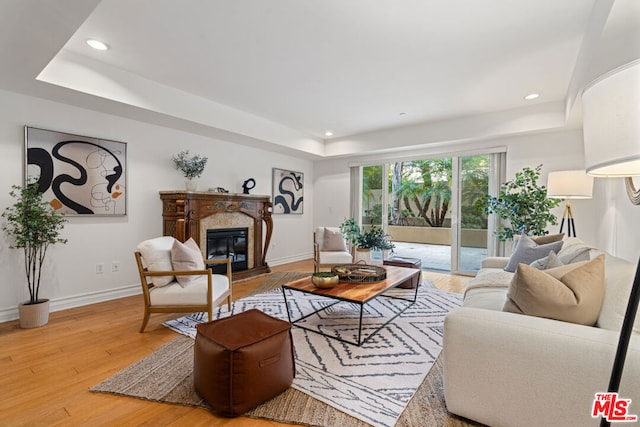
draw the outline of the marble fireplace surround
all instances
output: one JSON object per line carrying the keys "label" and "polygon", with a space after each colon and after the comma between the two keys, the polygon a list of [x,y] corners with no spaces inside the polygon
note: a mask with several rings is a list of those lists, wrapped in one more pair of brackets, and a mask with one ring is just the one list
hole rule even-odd
{"label": "marble fireplace surround", "polygon": [[204,258],[206,254],[207,231],[211,229],[246,228],[248,228],[248,239],[247,268],[250,269],[254,267],[254,248],[252,242],[252,238],[254,235],[254,225],[253,220],[249,216],[236,212],[222,212],[220,213],[211,215],[201,220],[200,221],[200,249]]}
{"label": "marble fireplace surround", "polygon": [[271,216],[272,206],[269,196],[252,195],[228,193],[179,191],[159,191],[163,206],[163,234],[172,236],[183,242],[191,237],[197,242],[204,256],[206,250],[207,230],[243,227],[248,228],[248,250],[247,269],[233,272],[234,281],[248,278],[270,272],[270,268],[266,262],[266,256],[273,229],[273,224]]}

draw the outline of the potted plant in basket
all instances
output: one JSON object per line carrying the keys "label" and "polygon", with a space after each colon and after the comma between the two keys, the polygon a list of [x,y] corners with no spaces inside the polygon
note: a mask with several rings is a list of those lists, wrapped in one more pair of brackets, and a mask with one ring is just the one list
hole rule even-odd
{"label": "potted plant in basket", "polygon": [[546,187],[537,183],[542,165],[540,164],[534,169],[526,167],[520,172],[515,173],[515,178],[502,184],[498,198],[488,195],[483,199],[479,200],[476,207],[488,214],[495,213],[499,218],[509,223],[497,225],[496,234],[500,241],[512,240],[516,236],[523,233],[540,236],[548,234],[546,228],[548,223],[557,225],[557,217],[549,211],[560,204],[560,199],[548,199]]}
{"label": "potted plant in basket", "polygon": [[49,299],[39,299],[42,269],[49,246],[58,243],[66,243],[67,239],[60,238],[60,234],[66,220],[43,199],[43,194],[39,191],[37,182],[29,182],[23,187],[13,185],[10,194],[16,200],[14,204],[6,208],[2,215],[6,221],[2,228],[12,241],[11,248],[24,250],[25,271],[29,293],[29,301],[19,305],[20,326],[26,328],[42,326],[48,322],[49,306]]}
{"label": "potted plant in basket", "polygon": [[172,157],[172,159],[177,169],[181,171],[186,179],[186,188],[190,191],[195,191],[197,187],[197,183],[195,179],[200,177],[202,174],[206,165],[208,158],[204,156],[197,155],[189,156],[189,151],[185,150]]}

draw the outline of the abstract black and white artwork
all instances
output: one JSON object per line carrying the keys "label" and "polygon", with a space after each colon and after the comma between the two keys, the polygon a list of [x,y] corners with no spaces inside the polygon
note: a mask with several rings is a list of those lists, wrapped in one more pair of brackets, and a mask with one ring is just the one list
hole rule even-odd
{"label": "abstract black and white artwork", "polygon": [[65,215],[82,215],[117,216],[126,215],[126,143],[35,128],[26,126],[25,131],[25,143],[26,159],[25,178],[26,182],[37,180],[40,192],[44,193],[44,200],[48,201],[54,209]]}
{"label": "abstract black and white artwork", "polygon": [[304,203],[304,173],[281,169],[273,168],[273,214],[302,214]]}

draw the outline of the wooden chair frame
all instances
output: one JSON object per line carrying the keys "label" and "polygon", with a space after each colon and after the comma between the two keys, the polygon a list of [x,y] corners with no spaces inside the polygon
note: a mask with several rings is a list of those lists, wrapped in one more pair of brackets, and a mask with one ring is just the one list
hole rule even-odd
{"label": "wooden chair frame", "polygon": [[[140,252],[136,250],[135,255],[144,298],[144,314],[141,328],[139,332],[143,332],[148,323],[151,313],[182,313],[207,312],[210,320],[212,320],[213,308],[221,304],[226,297],[228,310],[231,311],[232,291],[232,271],[230,258],[211,260],[204,260],[206,265],[219,264],[227,264],[227,271],[226,275],[229,282],[229,289],[223,293],[216,299],[212,301],[213,285],[211,269],[182,271],[178,270],[162,271],[150,271],[144,266],[142,256]],[[155,276],[184,276],[189,275],[199,276],[206,275],[208,280],[207,295],[207,302],[202,304],[194,305],[152,305],[150,299],[150,291],[154,286],[148,278]]]}

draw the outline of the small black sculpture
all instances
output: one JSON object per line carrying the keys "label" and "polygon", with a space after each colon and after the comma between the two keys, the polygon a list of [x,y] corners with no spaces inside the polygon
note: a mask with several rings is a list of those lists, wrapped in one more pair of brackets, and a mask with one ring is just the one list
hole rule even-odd
{"label": "small black sculpture", "polygon": [[[244,181],[243,186],[242,184],[243,190],[243,194],[250,194],[249,191],[249,190],[254,188],[256,183],[255,184],[255,180],[252,178],[247,179],[249,180]],[[251,186],[248,185],[252,184],[251,185]]]}

